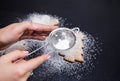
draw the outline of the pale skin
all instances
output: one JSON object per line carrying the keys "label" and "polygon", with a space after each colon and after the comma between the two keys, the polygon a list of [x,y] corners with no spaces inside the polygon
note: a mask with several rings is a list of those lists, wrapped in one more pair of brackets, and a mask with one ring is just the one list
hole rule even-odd
{"label": "pale skin", "polygon": [[[43,54],[42,56],[39,56],[30,60],[27,61],[23,59],[24,60],[19,60],[17,59],[21,59],[27,56],[28,55],[28,51],[24,51],[17,50],[13,51],[0,57],[0,81],[27,81],[28,77],[30,76],[31,72],[45,61],[49,59],[51,57],[47,54]],[[15,23],[7,26],[1,29],[0,30],[0,48],[1,50],[6,48],[10,46],[12,44],[22,39],[26,39],[30,38],[31,39],[44,40],[47,35],[53,30],[57,28],[57,26],[48,26],[40,24],[28,22],[29,21],[25,21],[20,23]]]}

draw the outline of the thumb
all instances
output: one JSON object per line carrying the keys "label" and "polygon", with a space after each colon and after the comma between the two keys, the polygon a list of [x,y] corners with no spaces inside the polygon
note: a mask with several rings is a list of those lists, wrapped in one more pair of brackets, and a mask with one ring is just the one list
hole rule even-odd
{"label": "thumb", "polygon": [[36,68],[48,59],[50,58],[50,55],[46,54],[41,55],[43,56],[39,56],[30,60],[26,61],[24,64],[20,65],[22,69],[23,68],[26,72],[29,72],[35,69]]}
{"label": "thumb", "polygon": [[18,50],[11,52],[3,56],[5,57],[7,61],[12,62],[13,62],[21,58],[23,58],[28,55],[28,51],[23,51]]}

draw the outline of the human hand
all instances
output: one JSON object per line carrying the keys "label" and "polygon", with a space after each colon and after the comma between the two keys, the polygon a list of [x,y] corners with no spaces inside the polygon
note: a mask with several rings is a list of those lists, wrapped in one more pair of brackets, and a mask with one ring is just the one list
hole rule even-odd
{"label": "human hand", "polygon": [[[18,50],[14,51],[5,55],[1,56],[0,59],[0,81],[26,81],[30,75],[33,70],[34,69],[44,62],[45,61],[51,57],[47,54],[43,54],[45,55],[39,56],[37,57],[27,61],[22,59],[23,58],[28,55],[28,52],[26,51],[21,51]],[[18,60],[19,59],[21,60]]]}
{"label": "human hand", "polygon": [[19,40],[24,39],[29,39],[27,38],[32,39],[44,40],[45,39],[45,35],[46,36],[53,30],[57,28],[57,26],[50,26],[34,23],[32,23],[28,21],[26,21],[19,23],[15,23],[7,26],[1,29],[0,30],[0,36],[1,34],[0,39],[0,48],[3,49],[7,47],[13,43]]}

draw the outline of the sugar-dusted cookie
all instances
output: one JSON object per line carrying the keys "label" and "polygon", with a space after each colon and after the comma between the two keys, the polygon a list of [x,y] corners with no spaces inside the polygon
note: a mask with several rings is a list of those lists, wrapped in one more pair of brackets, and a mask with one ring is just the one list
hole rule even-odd
{"label": "sugar-dusted cookie", "polygon": [[59,22],[58,18],[54,17],[50,15],[42,14],[38,14],[34,13],[36,14],[30,14],[27,19],[24,19],[30,21],[34,23],[37,23],[47,25],[52,25],[56,26],[60,23]]}
{"label": "sugar-dusted cookie", "polygon": [[63,51],[60,52],[60,55],[64,56],[64,59],[70,62],[74,62],[76,61],[83,62],[84,60],[84,59],[82,55],[83,55],[83,50],[84,46],[83,42],[84,38],[84,34],[81,32],[77,33],[76,34],[76,44],[70,49]]}
{"label": "sugar-dusted cookie", "polygon": [[5,54],[15,50],[21,50],[22,51],[27,50],[27,45],[25,40],[21,40],[23,41],[18,41],[18,42],[13,44],[9,47],[6,49],[5,50]]}

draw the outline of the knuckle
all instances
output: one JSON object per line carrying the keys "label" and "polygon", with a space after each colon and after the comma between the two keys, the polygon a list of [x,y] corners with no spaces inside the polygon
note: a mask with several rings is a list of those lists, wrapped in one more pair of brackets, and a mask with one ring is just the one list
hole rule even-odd
{"label": "knuckle", "polygon": [[20,77],[24,76],[25,73],[23,69],[19,68],[17,68],[15,72],[16,77]]}
{"label": "knuckle", "polygon": [[16,50],[13,52],[17,53],[21,53],[21,51],[20,50]]}
{"label": "knuckle", "polygon": [[24,21],[21,23],[27,26],[31,26],[31,22],[29,21]]}

